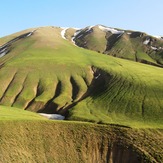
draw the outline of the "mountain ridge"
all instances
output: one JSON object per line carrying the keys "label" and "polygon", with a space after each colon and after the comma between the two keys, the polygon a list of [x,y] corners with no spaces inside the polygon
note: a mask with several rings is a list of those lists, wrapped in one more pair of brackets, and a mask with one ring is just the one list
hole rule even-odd
{"label": "mountain ridge", "polygon": [[[2,79],[0,82],[1,89],[0,96],[0,104],[5,105],[12,106],[38,112],[55,113],[59,113],[66,116],[68,120],[84,120],[99,123],[115,123],[128,125],[131,119],[134,124],[137,119],[144,123],[156,122],[160,124],[162,112],[160,108],[163,104],[161,99],[162,95],[160,87],[162,82],[162,72],[161,65],[153,60],[153,66],[147,65],[149,63],[148,58],[145,60],[147,64],[136,63],[130,58],[118,56],[119,58],[96,52],[96,49],[91,49],[92,45],[88,43],[88,48],[79,48],[78,41],[84,42],[80,38],[86,39],[91,42],[93,37],[93,45],[98,45],[94,48],[103,47],[103,44],[98,44],[104,41],[107,45],[108,44],[105,36],[110,37],[122,38],[125,32],[123,30],[101,27],[91,26],[81,30],[56,27],[43,27],[35,29],[31,29],[0,39],[0,43],[5,42],[0,48],[1,54],[6,50],[7,54],[0,58],[0,75]],[[114,46],[110,49],[121,55],[132,56],[134,54],[128,54],[131,51],[123,45],[124,48],[118,53],[116,52],[123,47],[112,40]],[[137,43],[133,42],[134,47],[143,47],[150,42],[146,39],[142,41],[143,34],[134,32],[132,37],[138,37]],[[123,122],[123,118],[129,116],[127,123]],[[100,113],[94,108],[99,107]],[[131,112],[132,108],[136,111]],[[119,40],[120,43],[125,40]],[[157,97],[153,97],[155,93]],[[102,38],[102,41],[97,40]],[[114,111],[117,116],[114,116]],[[120,114],[123,117],[119,118]],[[146,57],[148,56],[143,53]]]}
{"label": "mountain ridge", "polygon": [[[62,38],[71,42],[75,45],[81,47],[101,53],[113,56],[120,58],[132,60],[134,61],[161,67],[163,66],[163,40],[161,36],[159,37],[149,35],[143,32],[134,31],[130,30],[119,29],[117,28],[107,27],[103,25],[97,25],[93,26],[88,26],[84,28],[78,29],[79,28],[60,27],[55,27],[60,29],[62,29],[60,33]],[[8,45],[12,40],[3,39],[5,40],[4,44],[3,46],[3,42],[1,43],[0,50],[0,57],[1,57],[7,53],[8,53],[8,49],[3,47],[6,43],[7,41]],[[45,28],[43,27],[39,27],[29,30],[27,30],[27,35],[33,32],[37,29]],[[22,35],[14,34],[17,36],[12,38],[15,40],[20,37],[23,37],[23,33]],[[55,28],[54,25],[50,27]]]}
{"label": "mountain ridge", "polygon": [[[121,58],[132,60],[143,63],[162,67],[163,41],[162,37],[157,37],[149,35],[145,33],[136,31],[126,30],[115,28],[108,27],[101,25],[98,25],[94,26],[89,26],[82,29],[78,29],[74,34],[71,40],[74,43],[78,46],[81,47],[92,50],[109,55],[115,56]],[[70,28],[64,28],[64,35],[65,33],[64,39],[66,39],[66,31],[70,30],[68,29]],[[138,42],[139,40],[139,45],[135,42]],[[130,53],[128,55],[124,54],[126,53]],[[125,48],[127,47],[128,49]]]}

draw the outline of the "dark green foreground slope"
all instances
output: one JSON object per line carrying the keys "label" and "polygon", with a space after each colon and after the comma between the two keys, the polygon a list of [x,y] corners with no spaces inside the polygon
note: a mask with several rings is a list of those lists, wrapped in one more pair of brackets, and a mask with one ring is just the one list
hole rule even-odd
{"label": "dark green foreground slope", "polygon": [[163,159],[162,151],[163,141],[162,143],[163,131],[158,129],[134,129],[112,125],[100,125],[82,122],[52,121],[46,120],[35,113],[32,113],[14,108],[0,107],[0,162],[7,163],[22,163],[26,162],[31,163],[70,163],[74,163],[78,162],[85,163],[92,163],[97,162],[104,163],[108,162],[109,163],[115,162],[116,163],[143,163],[147,162],[158,163],[162,163]]}

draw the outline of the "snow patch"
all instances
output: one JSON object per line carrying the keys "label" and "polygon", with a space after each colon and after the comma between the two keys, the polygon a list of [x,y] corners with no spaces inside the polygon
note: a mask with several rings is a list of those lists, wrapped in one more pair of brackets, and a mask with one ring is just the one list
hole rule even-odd
{"label": "snow patch", "polygon": [[77,35],[79,35],[82,30],[83,29],[79,29],[78,31],[77,29],[73,36],[71,40],[74,45],[77,46],[75,42],[75,39]]}
{"label": "snow patch", "polygon": [[71,39],[71,42],[76,46],[77,46],[75,41],[75,37],[74,35]]}
{"label": "snow patch", "polygon": [[94,78],[97,79],[98,79],[101,75],[102,74],[97,74],[99,75]]}
{"label": "snow patch", "polygon": [[85,30],[86,33],[91,31],[94,26],[88,26],[87,28],[86,26],[86,32]]}
{"label": "snow patch", "polygon": [[159,47],[151,46],[151,49],[156,50],[163,50],[163,48],[161,47]]}
{"label": "snow patch", "polygon": [[33,33],[34,32],[30,32],[26,37],[30,37]]}
{"label": "snow patch", "polygon": [[61,31],[61,35],[63,39],[67,40],[65,36],[66,30],[69,28],[67,27],[62,28],[64,27],[61,28],[64,30]]}
{"label": "snow patch", "polygon": [[3,48],[5,49],[0,50],[0,53],[2,53],[7,50],[7,48]]}
{"label": "snow patch", "polygon": [[9,48],[11,45],[13,43],[23,38],[26,38],[31,36],[36,30],[33,30],[33,31],[23,34],[13,39],[1,46],[0,47],[0,58],[7,54],[9,52]]}
{"label": "snow patch", "polygon": [[27,34],[26,37],[30,37],[37,29],[36,29],[32,31]]}
{"label": "snow patch", "polygon": [[159,48],[152,46],[151,45],[151,49],[156,50]]}
{"label": "snow patch", "polygon": [[113,28],[107,27],[105,27],[101,25],[97,26],[100,27],[98,28],[105,32],[111,32],[113,34],[123,34],[125,32],[123,31],[119,31]]}
{"label": "snow patch", "polygon": [[154,35],[153,37],[157,38],[158,39],[163,40],[163,36],[158,36]]}
{"label": "snow patch", "polygon": [[26,37],[30,37],[36,30],[37,29],[33,30],[31,33],[30,31]]}
{"label": "snow patch", "polygon": [[83,35],[84,34],[80,34],[75,38],[79,38],[78,39],[82,37]]}
{"label": "snow patch", "polygon": [[76,30],[80,30],[82,28],[78,28],[72,27],[71,28]]}
{"label": "snow patch", "polygon": [[[81,38],[83,35],[84,34],[80,32],[82,32],[87,33],[91,31],[94,26],[89,26],[83,29],[77,29],[73,36],[71,40],[74,45],[77,46],[75,42],[76,37],[77,38]],[[75,29],[75,28],[74,27],[74,29]],[[81,34],[80,35],[80,33],[81,33]]]}
{"label": "snow patch", "polygon": [[123,34],[124,33],[122,33],[118,35],[117,38],[121,37]]}
{"label": "snow patch", "polygon": [[127,32],[128,36],[129,35],[133,34],[131,32]]}
{"label": "snow patch", "polygon": [[87,28],[90,30],[95,26],[88,26]]}
{"label": "snow patch", "polygon": [[7,50],[6,52],[4,52],[0,54],[0,58],[7,54]]}
{"label": "snow patch", "polygon": [[74,33],[74,37],[75,37],[79,34],[81,34],[79,33],[83,30],[81,29],[79,30],[78,30]]}
{"label": "snow patch", "polygon": [[74,40],[75,38],[76,37],[72,37],[71,42],[76,46],[77,46]]}
{"label": "snow patch", "polygon": [[143,43],[144,45],[148,45],[150,43],[150,39],[146,39]]}
{"label": "snow patch", "polygon": [[66,117],[59,114],[49,114],[43,113],[39,113],[40,115],[45,117],[49,119],[58,120],[64,120],[65,118]]}

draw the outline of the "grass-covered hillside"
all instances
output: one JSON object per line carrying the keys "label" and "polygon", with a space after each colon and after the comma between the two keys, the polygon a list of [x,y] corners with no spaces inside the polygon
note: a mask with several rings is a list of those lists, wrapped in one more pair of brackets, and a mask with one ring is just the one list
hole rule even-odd
{"label": "grass-covered hillside", "polygon": [[158,129],[134,129],[113,125],[100,125],[82,122],[54,121],[49,121],[34,113],[20,109],[5,107],[0,106],[0,162],[5,163],[22,163],[26,162],[33,163],[50,163],[54,162],[59,163],[74,163],[78,162],[85,163],[92,163],[97,162],[104,163],[108,162],[109,163],[115,162],[116,163],[144,163],[148,162],[155,163],[162,163],[163,159],[162,150],[163,142],[162,144],[163,131]]}
{"label": "grass-covered hillside", "polygon": [[[125,30],[112,28],[100,25],[95,25],[97,26],[91,26],[78,30],[77,31],[74,40],[78,46],[82,47],[102,53],[110,55],[116,57],[135,61],[147,64],[163,67],[163,38],[161,37],[151,36],[145,33],[136,31]],[[67,30],[67,35],[70,35],[70,30],[71,29]]]}
{"label": "grass-covered hillside", "polygon": [[[65,40],[66,30],[64,36],[63,29],[56,27],[41,27],[43,28],[32,29],[9,36],[0,39],[1,49],[0,47],[1,53],[5,51],[5,55],[0,58],[0,104],[2,105],[15,107],[33,111],[35,112],[58,113],[66,115],[66,119],[88,121],[99,123],[110,123],[138,127],[143,126],[162,127],[163,123],[162,117],[163,115],[163,89],[162,85],[163,77],[163,69],[158,67],[147,65],[113,57],[106,55],[100,55],[99,53],[74,46],[74,40]],[[67,32],[72,34],[74,31],[73,29]]]}
{"label": "grass-covered hillside", "polygon": [[[163,73],[161,57],[162,57],[162,39],[156,40],[158,50],[154,50],[154,46],[152,40],[147,39],[145,35],[138,36],[138,34],[131,31],[124,31],[117,29],[109,29],[111,32],[103,26],[99,27],[96,26],[78,30],[72,28],[44,27],[26,30],[14,34],[0,39],[0,162],[5,163],[22,163],[26,162],[37,163],[49,163],[53,162],[74,163],[78,162],[85,163],[92,163],[96,162],[105,163],[163,163],[162,143],[163,135]],[[51,121],[34,112],[57,113],[67,116],[65,121]],[[152,46],[154,51],[148,55],[141,49],[144,48],[148,51]],[[142,58],[144,64],[136,62],[132,57],[136,54],[136,61]],[[103,52],[114,56],[102,55]],[[115,36],[119,40],[114,40]],[[119,58],[125,58],[130,60],[121,59]],[[84,47],[82,44],[84,40]]]}
{"label": "grass-covered hillside", "polygon": [[33,112],[27,111],[20,109],[12,107],[2,106],[0,104],[0,122],[11,121],[30,121],[30,120],[34,121],[39,120],[37,121],[43,120],[47,120],[38,114]]}

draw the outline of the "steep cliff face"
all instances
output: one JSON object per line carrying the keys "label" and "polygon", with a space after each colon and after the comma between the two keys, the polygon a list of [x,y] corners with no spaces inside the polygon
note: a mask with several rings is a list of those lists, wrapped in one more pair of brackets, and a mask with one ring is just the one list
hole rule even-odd
{"label": "steep cliff face", "polygon": [[43,121],[0,121],[0,162],[5,162],[20,163],[24,162],[41,163],[61,162],[66,163],[74,163],[78,162],[85,163],[137,163],[145,162],[152,163],[160,163],[163,161],[162,150],[162,140],[163,132],[158,130],[144,130],[132,129],[124,127],[108,126],[102,125],[98,125],[86,123],[63,122]]}

